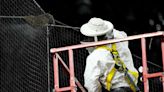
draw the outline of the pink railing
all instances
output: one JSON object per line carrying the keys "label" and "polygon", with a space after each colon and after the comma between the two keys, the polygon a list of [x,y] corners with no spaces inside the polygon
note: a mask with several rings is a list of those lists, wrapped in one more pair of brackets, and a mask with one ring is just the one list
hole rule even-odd
{"label": "pink railing", "polygon": [[[149,92],[149,89],[148,78],[160,77],[162,78],[163,88],[163,92],[164,92],[164,42],[163,35],[164,37],[164,32],[160,31],[161,32],[156,32],[143,34],[131,36],[126,37],[128,38],[121,39],[105,40],[106,41],[93,42],[86,44],[81,44],[77,45],[69,46],[58,48],[53,48],[49,51],[53,54],[54,73],[54,84],[55,92],[67,91],[70,90],[72,92],[76,92],[76,85],[80,88],[82,92],[85,92],[85,90],[78,80],[75,78],[74,69],[73,52],[74,49],[76,49],[90,47],[95,46],[108,44],[111,43],[126,41],[130,40],[141,39],[142,56],[143,72],[144,91],[145,92]],[[146,40],[145,38],[149,37],[153,37],[155,36],[160,36],[162,37],[161,46],[162,54],[163,68],[163,72],[154,73],[148,74],[147,70],[147,66],[146,49]],[[61,63],[66,69],[69,72],[70,76],[70,86],[68,87],[59,88],[59,81],[58,64],[58,59]],[[64,62],[58,54],[57,52],[61,52],[62,51],[68,51],[69,57],[69,69]]]}

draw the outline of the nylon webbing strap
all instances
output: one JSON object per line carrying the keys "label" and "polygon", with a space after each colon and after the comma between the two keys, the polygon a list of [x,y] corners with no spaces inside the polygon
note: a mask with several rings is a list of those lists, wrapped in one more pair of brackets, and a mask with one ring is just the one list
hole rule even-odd
{"label": "nylon webbing strap", "polygon": [[126,67],[123,61],[120,59],[119,54],[116,48],[116,44],[114,44],[116,43],[112,44],[112,51],[111,52],[113,56],[113,58],[116,62],[115,67],[118,71],[125,71]]}
{"label": "nylon webbing strap", "polygon": [[106,81],[107,81],[107,86],[106,87],[109,92],[111,88],[111,82],[115,74],[116,70],[116,68],[113,68],[108,74]]}
{"label": "nylon webbing strap", "polygon": [[[135,86],[135,82],[134,82],[129,74],[130,73],[135,77],[137,78],[135,79],[137,79],[138,74],[133,73],[133,72],[128,70],[126,67],[126,66],[122,60],[120,59],[119,54],[116,48],[116,44],[114,44],[116,43],[112,44],[112,48],[108,48],[110,47],[103,45],[105,46],[101,46],[96,49],[100,49],[99,48],[105,49],[111,52],[112,56],[113,54],[113,58],[115,61],[115,68],[112,69],[109,73],[107,77],[107,90],[110,90],[111,84],[111,80],[112,80],[114,75],[116,71],[116,69],[121,72],[125,72],[125,76],[126,80],[130,86],[131,89],[135,92],[140,92],[140,90],[136,84]],[[136,81],[137,81],[137,80],[134,80]]]}
{"label": "nylon webbing strap", "polygon": [[[129,71],[126,67],[126,66],[122,60],[120,59],[119,54],[116,48],[116,44],[114,44],[116,43],[112,44],[112,52],[111,52],[113,55],[113,57],[116,62],[115,67],[118,71],[122,71],[125,72],[125,76],[126,80],[130,86],[131,89],[135,92],[140,92],[140,90],[136,84],[134,82],[131,77],[129,73],[128,74]],[[136,76],[135,74],[134,76]]]}

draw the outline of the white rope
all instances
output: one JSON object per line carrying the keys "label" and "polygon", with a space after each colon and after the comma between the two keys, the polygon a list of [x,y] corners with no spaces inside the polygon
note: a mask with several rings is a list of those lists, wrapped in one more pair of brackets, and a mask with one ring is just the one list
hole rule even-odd
{"label": "white rope", "polygon": [[41,11],[45,14],[46,13],[41,7],[35,0],[33,0],[33,1]]}
{"label": "white rope", "polygon": [[25,18],[25,16],[0,16],[0,18],[10,18],[14,19],[18,18],[22,19],[20,18]]}

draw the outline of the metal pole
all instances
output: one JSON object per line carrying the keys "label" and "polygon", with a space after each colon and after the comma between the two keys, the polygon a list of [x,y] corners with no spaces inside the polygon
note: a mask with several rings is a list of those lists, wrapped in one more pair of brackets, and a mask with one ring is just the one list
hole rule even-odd
{"label": "metal pole", "polygon": [[162,36],[161,43],[162,56],[163,66],[163,71],[162,80],[163,88],[163,92],[164,92],[164,36]]}
{"label": "metal pole", "polygon": [[40,10],[45,14],[46,13],[41,7],[35,0],[33,0],[33,1]]}
{"label": "metal pole", "polygon": [[142,57],[143,71],[143,76],[144,88],[144,92],[149,92],[149,87],[147,75],[147,64],[146,51],[146,42],[145,38],[141,38],[141,43],[142,53]]}
{"label": "metal pole", "polygon": [[[55,57],[59,57],[58,58],[60,62],[63,66],[68,72],[70,75],[70,70],[67,66],[59,55],[59,54],[56,53],[57,56]],[[80,88],[82,92],[86,92],[82,85],[75,76],[75,82],[79,88]]]}
{"label": "metal pole", "polygon": [[75,81],[74,77],[75,79],[74,70],[74,65],[73,54],[73,50],[71,49],[69,50],[68,51],[69,57],[69,61],[70,75],[70,80],[71,92],[76,92],[75,87]]}
{"label": "metal pole", "polygon": [[47,32],[46,30],[47,34],[47,38],[46,36],[47,44],[47,65],[48,79],[48,92],[50,92],[50,58],[49,60],[50,56],[50,52],[49,41],[49,26],[47,26]]}
{"label": "metal pole", "polygon": [[59,92],[59,77],[58,64],[58,58],[55,56],[57,55],[53,55],[53,61],[54,75],[54,86],[55,92]]}
{"label": "metal pole", "polygon": [[131,40],[144,38],[147,37],[151,37],[164,35],[164,32],[159,32],[161,31],[157,32],[143,34],[131,36],[125,37],[127,38],[119,39],[115,39],[102,41],[96,42],[91,42],[87,44],[82,44],[69,46],[57,48],[53,48],[49,51],[52,53],[56,52],[65,51],[71,49],[75,49],[89,47],[97,46],[111,43],[119,42]]}

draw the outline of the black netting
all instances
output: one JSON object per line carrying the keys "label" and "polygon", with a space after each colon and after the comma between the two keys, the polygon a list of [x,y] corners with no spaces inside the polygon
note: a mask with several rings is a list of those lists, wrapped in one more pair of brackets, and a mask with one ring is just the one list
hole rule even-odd
{"label": "black netting", "polygon": [[36,0],[1,0],[0,3],[0,16],[23,16],[34,15],[38,15],[43,13],[45,11],[42,11],[42,10],[35,1]]}
{"label": "black netting", "polygon": [[46,36],[47,38],[46,30],[41,28],[35,28],[27,23],[28,22],[23,19],[24,16],[32,15],[36,15],[43,14],[44,12],[37,4],[34,0],[0,0],[0,57],[1,61],[0,66],[1,73],[0,78],[1,76],[0,92],[46,92],[48,89],[47,65],[47,43]]}
{"label": "black netting", "polygon": [[[162,92],[162,82],[159,77],[155,78],[150,78],[149,81],[149,89],[150,91],[148,92]],[[154,63],[152,62],[154,61],[148,61],[147,66],[148,64],[148,73],[162,72],[160,71],[162,71],[162,67]],[[142,67],[142,58],[137,56],[134,54],[133,53],[133,58],[135,67],[139,70],[140,67]],[[142,92],[144,92],[143,77],[142,73],[140,71],[139,74],[138,85]],[[136,49],[139,50],[141,49]]]}
{"label": "black netting", "polygon": [[[59,27],[55,26],[56,27],[50,27],[50,40],[51,46],[50,46],[51,48],[56,47],[62,47],[66,46],[71,45],[79,44],[81,40],[83,37],[80,32],[76,30],[71,28],[67,28],[63,26]],[[83,76],[85,65],[85,61],[86,57],[88,54],[86,50],[84,49],[77,49],[79,50],[74,50],[74,59],[75,71],[75,75],[82,85],[83,83],[84,85],[84,80]],[[69,76],[68,72],[64,69],[62,68],[65,68],[61,65],[59,65],[60,83],[60,87],[70,86],[69,85]],[[66,51],[62,52],[60,52],[58,53],[63,60],[69,68],[68,60],[69,60],[68,56],[68,52]],[[51,78],[53,78],[53,72],[52,72],[53,70],[51,70]],[[51,80],[51,83],[53,83],[53,80]],[[51,65],[52,66],[52,62]],[[52,69],[52,67],[50,68]]]}
{"label": "black netting", "polygon": [[24,20],[20,19],[0,19],[0,26],[1,26],[0,30],[1,54],[0,52],[1,64],[1,92],[6,92],[10,91],[15,92],[29,92],[34,91],[39,92],[39,91],[43,92],[47,91],[47,59],[46,40],[46,31],[44,30],[39,29],[35,29],[27,24]]}

